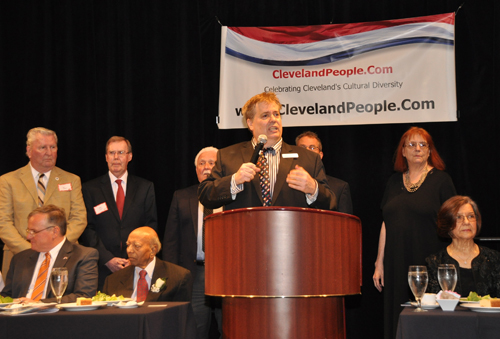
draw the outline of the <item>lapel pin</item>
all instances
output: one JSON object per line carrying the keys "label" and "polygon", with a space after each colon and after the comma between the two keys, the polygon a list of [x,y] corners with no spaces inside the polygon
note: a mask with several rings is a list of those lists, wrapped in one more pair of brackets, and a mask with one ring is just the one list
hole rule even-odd
{"label": "lapel pin", "polygon": [[55,180],[58,181],[59,179],[59,177],[55,177]]}
{"label": "lapel pin", "polygon": [[63,257],[63,260],[68,260],[68,257]]}

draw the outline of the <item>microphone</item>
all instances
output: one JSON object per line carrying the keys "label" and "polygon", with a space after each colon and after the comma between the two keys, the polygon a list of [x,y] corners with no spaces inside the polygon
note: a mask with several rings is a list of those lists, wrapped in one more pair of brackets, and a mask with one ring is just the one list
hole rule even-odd
{"label": "microphone", "polygon": [[256,164],[259,156],[259,154],[262,149],[267,141],[267,136],[263,134],[260,134],[258,138],[258,142],[259,142],[255,147],[253,154],[250,161],[251,163]]}

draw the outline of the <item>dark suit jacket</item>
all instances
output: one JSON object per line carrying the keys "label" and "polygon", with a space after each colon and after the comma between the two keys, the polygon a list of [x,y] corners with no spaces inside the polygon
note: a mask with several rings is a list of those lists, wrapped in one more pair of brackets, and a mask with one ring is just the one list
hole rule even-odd
{"label": "dark suit jacket", "polygon": [[[126,247],[126,242],[130,233],[135,229],[142,226],[149,226],[157,231],[157,211],[155,197],[154,186],[152,182],[129,174],[128,179],[122,219],[120,219],[108,172],[105,175],[85,183],[82,189],[87,212],[87,218],[88,224],[80,239],[83,245],[96,248],[99,252],[99,286],[103,285],[105,277],[112,272],[104,265],[114,257],[127,258]],[[108,210],[99,214],[95,213],[94,207],[106,202]]]}
{"label": "dark suit jacket", "polygon": [[[332,210],[336,208],[336,199],[327,182],[323,164],[319,155],[304,148],[289,145],[283,142],[281,154],[297,153],[299,158],[281,158],[273,195],[271,206],[289,206]],[[236,200],[232,200],[230,188],[232,174],[236,173],[243,163],[249,162],[254,150],[250,140],[219,150],[216,163],[209,178],[200,183],[198,193],[199,199],[203,205],[209,208],[217,208],[223,206],[225,210],[250,207],[263,206],[259,178],[257,174],[251,182],[244,183],[244,190],[236,195]],[[288,174],[297,164],[303,167],[318,183],[319,193],[316,201],[308,206],[304,193],[289,187],[285,180]]]}
{"label": "dark suit jacket", "polygon": [[353,209],[349,184],[346,182],[337,178],[326,175],[329,186],[335,195],[337,199],[337,211],[342,213],[353,214]]}
{"label": "dark suit jacket", "polygon": [[[158,293],[155,293],[150,290],[145,301],[191,301],[192,285],[192,277],[189,271],[179,266],[161,260],[157,257],[151,284],[154,284],[158,278],[166,278],[166,285],[164,289]],[[103,292],[110,295],[115,294],[118,296],[131,297],[133,292],[133,286],[135,266],[130,266],[113,273],[106,278],[104,285]]]}
{"label": "dark suit jacket", "polygon": [[[97,284],[97,269],[98,253],[95,249],[82,246],[77,244],[73,244],[66,240],[60,250],[53,267],[66,267],[68,270],[68,285],[66,290],[62,299],[62,303],[75,302],[77,297],[91,297],[96,294]],[[12,259],[6,280],[6,285],[1,295],[10,296],[14,298],[25,297],[28,291],[34,272],[39,253],[31,249],[29,249],[16,254]],[[47,299],[42,300],[45,302],[52,302],[56,300],[49,283],[47,286]]]}
{"label": "dark suit jacket", "polygon": [[198,233],[198,199],[197,194],[198,184],[187,188],[175,191],[171,204],[164,235],[163,248],[163,260],[179,265],[191,271],[194,280],[196,273],[197,239]]}

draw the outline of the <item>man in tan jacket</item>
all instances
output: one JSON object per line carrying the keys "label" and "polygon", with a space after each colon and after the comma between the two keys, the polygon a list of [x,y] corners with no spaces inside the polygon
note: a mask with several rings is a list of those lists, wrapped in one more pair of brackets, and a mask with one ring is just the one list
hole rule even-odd
{"label": "man in tan jacket", "polygon": [[65,210],[68,222],[66,238],[70,241],[75,243],[87,225],[86,210],[82,196],[80,178],[55,166],[57,158],[57,136],[55,132],[41,127],[30,129],[27,135],[27,142],[26,153],[30,160],[27,165],[15,171],[0,176],[0,237],[5,244],[3,259],[2,274],[6,276],[13,255],[30,248],[30,244],[26,237],[26,232],[29,213],[38,207],[49,204],[53,204]]}

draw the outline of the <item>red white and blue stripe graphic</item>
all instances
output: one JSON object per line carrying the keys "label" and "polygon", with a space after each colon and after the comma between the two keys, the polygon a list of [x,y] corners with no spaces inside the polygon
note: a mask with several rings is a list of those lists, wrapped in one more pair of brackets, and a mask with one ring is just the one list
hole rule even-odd
{"label": "red white and blue stripe graphic", "polygon": [[415,18],[359,23],[294,27],[228,27],[225,48],[226,54],[250,62],[264,65],[289,66],[321,65],[351,58],[358,55],[377,50],[411,44],[431,44],[454,45],[454,13],[442,14]]}

